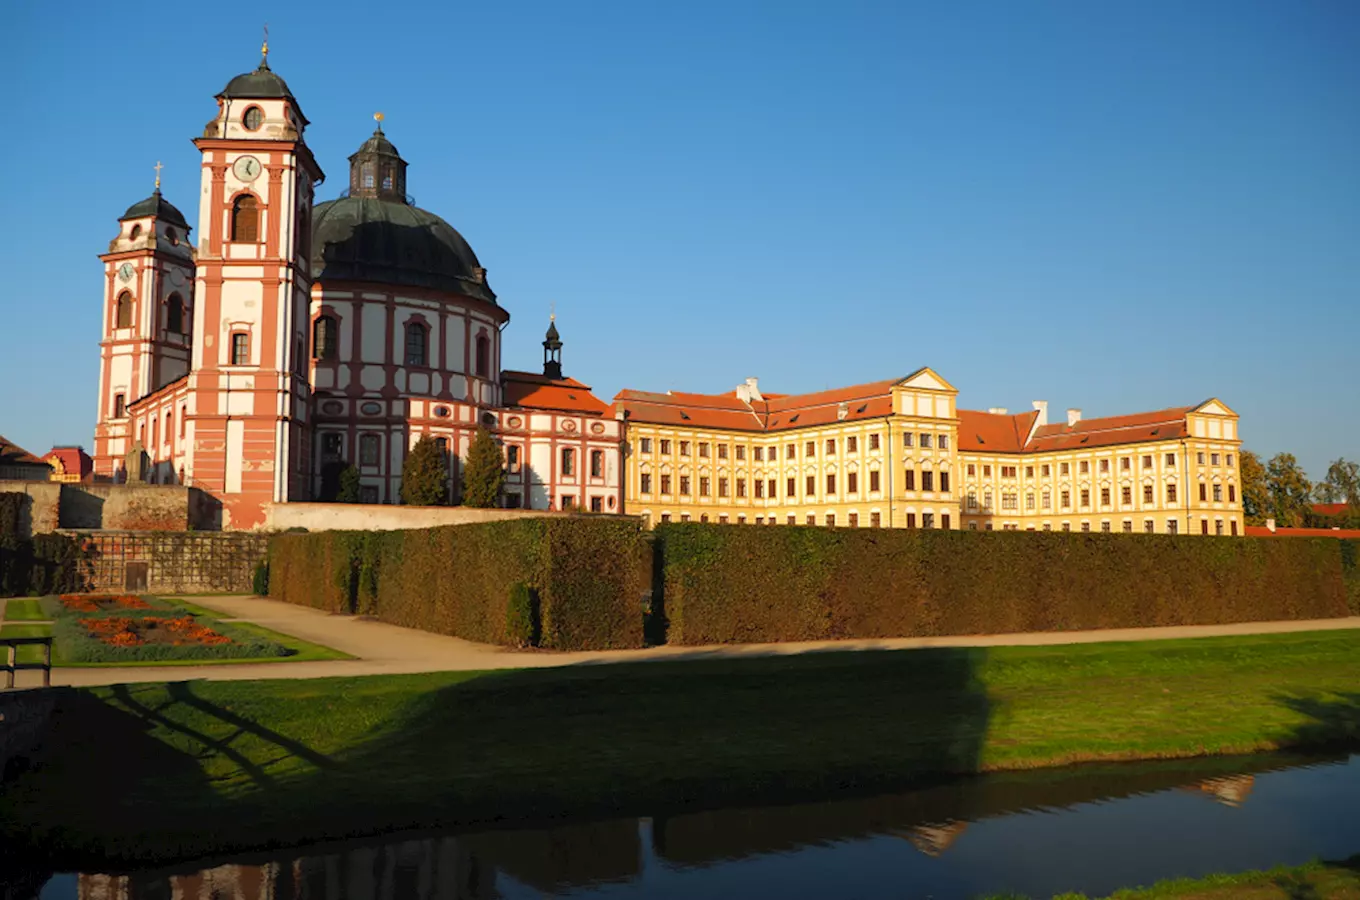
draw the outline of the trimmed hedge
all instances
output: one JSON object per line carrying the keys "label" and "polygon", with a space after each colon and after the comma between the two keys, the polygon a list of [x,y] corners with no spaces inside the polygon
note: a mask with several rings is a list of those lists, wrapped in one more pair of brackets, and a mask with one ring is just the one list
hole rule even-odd
{"label": "trimmed hedge", "polygon": [[1360,539],[1344,539],[1340,541],[1343,573],[1349,610],[1352,615],[1360,616]]}
{"label": "trimmed hedge", "polygon": [[1322,618],[1348,614],[1339,540],[1328,538],[1290,540],[1046,532],[987,532],[779,527],[744,528],[697,524],[666,524],[656,530],[663,558],[664,594],[670,644],[692,644],[1032,632]]}
{"label": "trimmed hedge", "polygon": [[416,530],[381,532],[328,532],[277,535],[270,542],[269,596],[334,612],[372,615],[385,622],[501,645],[522,646],[538,638],[538,646],[566,650],[642,647],[643,641],[642,597],[651,580],[651,557],[646,539],[633,521],[585,518],[524,519]]}

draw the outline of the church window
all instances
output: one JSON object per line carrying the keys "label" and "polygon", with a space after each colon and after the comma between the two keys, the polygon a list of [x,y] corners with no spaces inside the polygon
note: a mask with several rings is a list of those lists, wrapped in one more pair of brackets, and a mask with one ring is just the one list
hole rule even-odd
{"label": "church window", "polygon": [[178,334],[184,334],[184,306],[183,301],[178,294],[172,294],[167,301],[167,312],[166,327],[168,332]]}
{"label": "church window", "polygon": [[263,120],[263,114],[261,109],[257,106],[252,106],[245,111],[243,118],[243,124],[246,129],[252,131],[256,131],[261,127]]}
{"label": "church window", "polygon": [[373,189],[375,185],[375,176],[373,163],[367,162],[361,166],[361,184],[364,189]]}
{"label": "church window", "polygon": [[238,332],[231,335],[231,365],[245,365],[249,364],[249,336],[245,333]]}
{"label": "church window", "polygon": [[382,189],[386,192],[392,191],[394,187],[394,179],[393,170],[389,167],[385,167],[383,172],[382,183]]}
{"label": "church window", "polygon": [[259,215],[258,202],[253,195],[245,194],[235,200],[232,207],[231,230],[231,241],[236,242],[257,242],[259,238]]}
{"label": "church window", "polygon": [[490,364],[489,357],[489,338],[484,334],[480,334],[476,340],[475,357],[476,366],[475,370],[478,377],[485,378],[489,377],[489,368]]}
{"label": "church window", "polygon": [[115,395],[114,400],[114,409],[113,414],[115,418],[120,418],[125,417],[126,413],[125,404],[125,395],[120,393]]}
{"label": "church window", "polygon": [[184,439],[186,435],[187,407],[182,406],[179,423],[179,438]]}
{"label": "church window", "polygon": [[115,307],[115,328],[132,328],[133,306],[133,300],[130,292],[124,291],[117,296]]}
{"label": "church window", "polygon": [[405,361],[407,366],[427,366],[427,330],[425,324],[418,322],[411,322],[406,325],[405,340]]}
{"label": "church window", "polygon": [[173,446],[174,444],[173,417],[173,412],[167,411],[165,415],[165,419],[164,434],[167,441]]}
{"label": "church window", "polygon": [[603,451],[594,449],[591,453],[590,462],[591,476],[597,478],[603,477],[604,471],[604,462]]}
{"label": "church window", "polygon": [[564,448],[561,453],[561,474],[565,476],[573,476],[575,473],[575,451],[571,448]]}
{"label": "church window", "polygon": [[365,434],[360,437],[360,460],[362,465],[369,466],[375,466],[379,463],[380,443],[379,436],[372,434]]}
{"label": "church window", "polygon": [[338,354],[338,321],[331,315],[322,315],[315,320],[313,327],[313,358],[320,360],[335,360]]}

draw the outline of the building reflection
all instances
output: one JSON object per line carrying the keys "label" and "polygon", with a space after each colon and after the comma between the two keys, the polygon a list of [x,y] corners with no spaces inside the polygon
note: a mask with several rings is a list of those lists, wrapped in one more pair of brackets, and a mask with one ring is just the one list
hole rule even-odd
{"label": "building reflection", "polygon": [[1246,802],[1255,784],[1255,776],[1248,774],[1235,776],[1208,779],[1192,785],[1185,786],[1183,790],[1208,794],[1218,802],[1231,807],[1239,807]]}

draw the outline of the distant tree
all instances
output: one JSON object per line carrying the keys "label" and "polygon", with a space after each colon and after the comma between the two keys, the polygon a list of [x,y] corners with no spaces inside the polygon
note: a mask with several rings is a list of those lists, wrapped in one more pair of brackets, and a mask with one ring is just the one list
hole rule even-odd
{"label": "distant tree", "polygon": [[1259,456],[1251,451],[1243,449],[1240,453],[1240,469],[1242,504],[1247,525],[1262,525],[1271,514],[1271,495],[1267,481],[1265,468]]}
{"label": "distant tree", "polygon": [[403,504],[425,506],[447,504],[447,481],[448,477],[444,453],[434,439],[428,435],[423,435],[409,453],[403,465],[400,495]]}
{"label": "distant tree", "polygon": [[1345,503],[1355,506],[1360,504],[1360,463],[1349,461],[1342,457],[1331,463],[1324,479],[1314,487],[1314,496],[1319,503]]}
{"label": "distant tree", "polygon": [[1280,527],[1298,527],[1303,525],[1310,512],[1310,503],[1313,493],[1311,484],[1294,456],[1288,453],[1279,453],[1270,460],[1266,469],[1266,480],[1269,488],[1271,513]]}
{"label": "distant tree", "polygon": [[498,506],[504,481],[504,463],[501,448],[485,429],[479,427],[470,444],[466,461],[463,468],[463,504],[470,507],[489,508]]}
{"label": "distant tree", "polygon": [[358,503],[360,499],[360,474],[358,468],[351,463],[338,474],[338,488],[335,498],[336,502],[349,503]]}

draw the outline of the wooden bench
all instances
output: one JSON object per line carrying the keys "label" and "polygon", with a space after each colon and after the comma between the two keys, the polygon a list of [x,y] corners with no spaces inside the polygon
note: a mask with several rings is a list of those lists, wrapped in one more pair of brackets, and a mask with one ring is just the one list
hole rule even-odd
{"label": "wooden bench", "polygon": [[[13,688],[15,684],[15,672],[22,670],[43,670],[43,687],[51,687],[52,650],[53,640],[51,636],[34,637],[0,637],[0,645],[8,648],[6,664],[4,668],[6,680],[5,688]],[[35,663],[18,663],[17,658],[18,648],[22,646],[32,646],[39,645],[44,647],[44,661]]]}

